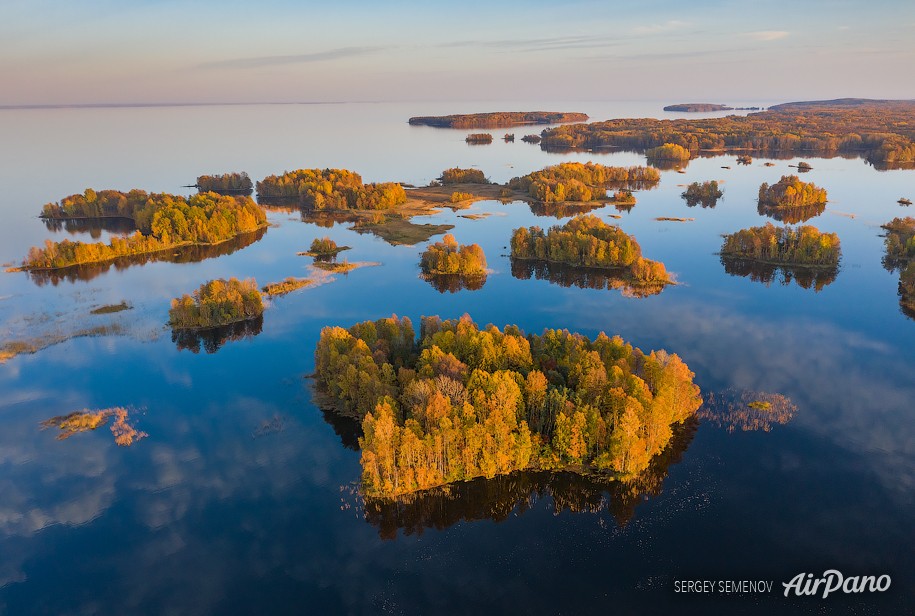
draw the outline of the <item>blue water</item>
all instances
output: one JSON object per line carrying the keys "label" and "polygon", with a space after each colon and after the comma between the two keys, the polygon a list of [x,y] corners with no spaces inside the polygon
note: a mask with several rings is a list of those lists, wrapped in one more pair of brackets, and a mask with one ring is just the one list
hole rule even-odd
{"label": "blue water", "polygon": [[[797,159],[738,166],[733,156],[692,160],[683,174],[666,171],[657,190],[637,191],[638,205],[615,222],[612,206],[594,212],[636,236],[646,257],[664,262],[680,283],[645,299],[512,277],[507,247],[512,228],[560,222],[533,214],[525,203],[478,202],[468,211],[414,218],[415,223],[451,224],[460,243],[481,243],[492,271],[481,290],[441,293],[418,276],[419,246],[394,246],[342,223],[327,229],[303,222],[298,213],[270,210],[268,233],[243,250],[193,263],[156,262],[110,270],[90,279],[39,285],[23,273],[0,274],[0,341],[59,336],[104,324],[117,324],[116,335],[75,338],[0,365],[0,613],[530,613],[848,613],[899,613],[915,595],[912,521],[915,517],[915,322],[899,311],[896,274],[883,270],[881,224],[909,212],[895,201],[915,193],[915,171],[878,171],[860,160],[804,158],[815,167],[805,178],[827,188],[831,202],[811,224],[841,236],[843,256],[837,279],[820,291],[727,275],[717,254],[722,234],[766,222],[754,203],[760,182],[775,182]],[[728,432],[706,422],[658,469],[655,488],[626,498],[611,486],[586,486],[570,477],[519,477],[475,483],[382,520],[368,514],[356,492],[360,468],[348,425],[331,425],[313,400],[309,375],[320,328],[392,315],[457,317],[468,312],[478,323],[515,324],[532,333],[547,327],[619,335],[644,350],[664,348],[685,358],[703,391],[752,390],[785,394],[799,407],[794,419],[767,432]],[[253,179],[302,167],[345,167],[367,180],[426,184],[448,166],[477,166],[498,182],[568,159],[615,165],[645,164],[633,153],[549,153],[519,141],[526,128],[510,129],[518,140],[473,147],[463,143],[466,132],[407,126],[411,116],[534,107],[588,112],[595,119],[632,116],[672,117],[657,103],[526,104],[385,104],[2,111],[0,263],[15,263],[44,238],[89,238],[89,233],[50,232],[37,217],[43,204],[88,187],[183,192],[198,174],[246,170]],[[311,259],[295,255],[323,234],[351,247],[348,260],[381,262],[270,302],[260,333],[227,342],[214,353],[179,350],[165,325],[170,300],[213,277],[255,277],[260,284],[308,274]],[[73,410],[130,406],[132,422],[149,436],[130,447],[117,447],[106,427],[61,441],[38,423]],[[829,568],[851,575],[892,575],[891,590],[879,595],[783,598],[780,585],[802,571],[818,575]],[[672,582],[693,579],[764,579],[776,582],[772,595],[734,597],[677,595]],[[688,208],[679,195],[686,183],[713,179],[721,181],[725,195],[714,209]],[[126,300],[133,309],[112,315],[89,315],[91,308]],[[657,216],[694,217],[691,222],[658,222]],[[467,212],[492,214],[481,221],[462,218]]]}

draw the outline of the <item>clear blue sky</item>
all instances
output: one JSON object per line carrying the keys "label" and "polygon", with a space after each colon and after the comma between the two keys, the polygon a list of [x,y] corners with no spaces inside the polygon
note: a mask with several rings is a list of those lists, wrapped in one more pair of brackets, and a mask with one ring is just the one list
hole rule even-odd
{"label": "clear blue sky", "polygon": [[80,103],[431,100],[605,100],[650,99],[676,101],[786,100],[843,97],[915,98],[915,1],[780,0],[755,2],[696,0],[620,2],[477,1],[433,2],[335,0],[321,3],[266,0],[262,3],[206,0],[1,0],[0,11],[0,105]]}

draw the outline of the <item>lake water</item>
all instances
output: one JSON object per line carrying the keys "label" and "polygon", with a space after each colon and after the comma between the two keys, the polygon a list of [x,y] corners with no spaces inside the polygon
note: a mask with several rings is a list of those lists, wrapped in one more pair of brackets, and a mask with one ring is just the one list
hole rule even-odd
{"label": "lake water", "polygon": [[[442,293],[418,276],[423,246],[394,246],[342,223],[325,229],[302,221],[299,213],[270,210],[267,234],[232,253],[187,263],[155,262],[107,270],[87,279],[35,280],[22,273],[0,274],[0,341],[69,336],[108,324],[114,334],[71,339],[0,365],[0,614],[245,613],[660,613],[904,613],[915,595],[915,322],[900,311],[896,275],[883,269],[882,223],[910,213],[895,200],[915,194],[915,170],[878,171],[861,160],[805,158],[815,169],[804,177],[829,190],[830,203],[810,224],[840,235],[843,252],[840,273],[820,290],[727,274],[717,254],[723,234],[764,222],[754,202],[760,182],[776,182],[798,159],[737,165],[734,155],[692,160],[683,174],[665,170],[658,189],[637,192],[638,204],[615,222],[638,239],[647,258],[663,261],[680,283],[648,298],[512,275],[507,246],[513,227],[556,223],[520,203],[479,202],[466,211],[415,218],[416,223],[452,224],[459,242],[482,244],[492,271],[482,289]],[[684,357],[703,392],[756,391],[783,394],[798,407],[793,420],[768,431],[729,431],[708,420],[687,425],[641,486],[598,485],[574,476],[529,474],[471,482],[399,507],[364,506],[356,491],[360,470],[351,427],[317,408],[308,379],[320,328],[392,315],[472,316],[479,324],[515,324],[532,333],[548,327],[618,335],[644,350],[663,348]],[[85,229],[50,231],[37,217],[43,204],[90,187],[186,193],[198,174],[247,171],[253,179],[301,167],[341,167],[360,172],[365,180],[426,184],[450,166],[476,166],[497,182],[569,159],[615,165],[645,164],[633,153],[548,153],[519,141],[526,128],[511,129],[517,140],[478,147],[464,143],[466,132],[407,126],[409,116],[538,107],[587,112],[593,118],[667,116],[660,103],[527,103],[363,104],[0,111],[1,263],[15,263],[45,238],[92,238]],[[255,277],[260,284],[308,274],[311,259],[295,255],[323,234],[351,247],[347,259],[382,263],[272,301],[259,330],[194,353],[175,343],[165,325],[170,300],[214,277]],[[38,424],[55,415],[114,406],[129,406],[135,426],[150,436],[129,447],[117,447],[107,427],[61,440]],[[828,568],[850,575],[892,575],[891,590],[878,595],[783,598],[781,585],[802,571],[819,575]],[[675,594],[674,580],[773,580],[773,593],[727,596]],[[721,181],[725,195],[714,209],[689,208],[679,196],[685,183],[714,179]],[[93,308],[126,300],[133,309],[110,315],[90,315]],[[658,222],[659,216],[696,218],[689,222]],[[458,216],[467,212],[492,214],[478,221]],[[611,222],[612,205],[595,213]]]}

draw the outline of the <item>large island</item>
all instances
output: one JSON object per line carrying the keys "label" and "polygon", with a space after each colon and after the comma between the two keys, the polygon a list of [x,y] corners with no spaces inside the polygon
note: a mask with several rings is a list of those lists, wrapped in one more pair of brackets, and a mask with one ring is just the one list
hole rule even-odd
{"label": "large island", "polygon": [[412,125],[421,125],[444,128],[467,128],[508,127],[524,125],[543,125],[576,122],[586,122],[589,118],[587,114],[576,112],[553,112],[535,111],[533,112],[495,112],[472,114],[463,114],[440,116],[423,116],[411,117],[408,122]]}

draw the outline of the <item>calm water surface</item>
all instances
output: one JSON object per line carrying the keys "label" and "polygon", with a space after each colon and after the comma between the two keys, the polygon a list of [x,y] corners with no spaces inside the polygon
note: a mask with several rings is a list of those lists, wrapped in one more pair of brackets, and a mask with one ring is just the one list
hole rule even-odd
{"label": "calm water surface", "polygon": [[[555,224],[522,203],[478,202],[468,211],[492,215],[474,221],[449,211],[413,221],[452,224],[458,241],[481,243],[493,272],[480,290],[441,293],[417,274],[423,246],[393,246],[341,224],[325,229],[302,221],[297,212],[269,211],[271,227],[261,239],[233,252],[189,263],[155,262],[107,270],[87,279],[34,280],[21,273],[0,275],[0,340],[67,335],[109,324],[115,335],[75,338],[0,365],[0,613],[506,613],[799,613],[906,613],[915,597],[915,322],[899,311],[896,275],[883,269],[881,224],[908,213],[895,200],[915,194],[915,171],[878,171],[860,160],[806,158],[815,168],[805,177],[828,189],[831,203],[809,223],[840,235],[844,252],[840,272],[821,291],[727,274],[717,254],[722,234],[765,222],[754,202],[760,182],[775,182],[797,159],[738,166],[733,156],[693,160],[682,174],[665,171],[658,189],[637,192],[638,204],[617,223],[640,242],[645,257],[663,261],[681,283],[649,298],[513,276],[506,248],[513,227]],[[549,327],[620,335],[645,350],[664,348],[683,356],[703,391],[752,390],[785,394],[799,407],[793,420],[768,432],[729,432],[705,421],[688,425],[639,486],[600,485],[563,475],[521,474],[468,484],[397,507],[364,506],[355,490],[360,470],[351,427],[317,408],[306,375],[314,369],[313,351],[321,328],[392,315],[457,317],[468,312],[478,323],[517,324],[530,333]],[[31,246],[50,238],[106,239],[123,228],[50,230],[36,217],[44,203],[90,187],[186,193],[198,174],[246,170],[253,179],[302,167],[344,167],[360,172],[366,180],[426,184],[449,166],[477,166],[498,182],[568,159],[615,165],[645,164],[633,153],[551,154],[519,141],[526,129],[513,128],[517,142],[470,147],[463,141],[466,132],[407,126],[408,116],[535,107],[586,111],[594,118],[665,116],[660,103],[526,104],[371,104],[2,111],[0,263],[17,263]],[[256,277],[260,284],[309,273],[310,259],[295,255],[324,234],[352,248],[347,259],[382,263],[272,301],[260,330],[194,352],[180,349],[165,326],[169,300],[214,277]],[[138,428],[150,435],[130,448],[118,448],[106,428],[60,441],[39,422],[74,410],[128,405]],[[826,569],[893,577],[891,590],[879,596],[784,599],[780,585],[801,571],[819,574]],[[676,595],[674,579],[762,579],[776,582],[773,595],[724,598]],[[685,183],[712,179],[723,182],[724,197],[714,209],[689,208],[679,196]],[[112,315],[90,315],[90,309],[127,300],[133,309]],[[659,216],[696,218],[691,222],[657,222]],[[611,206],[595,212],[611,222]]]}

